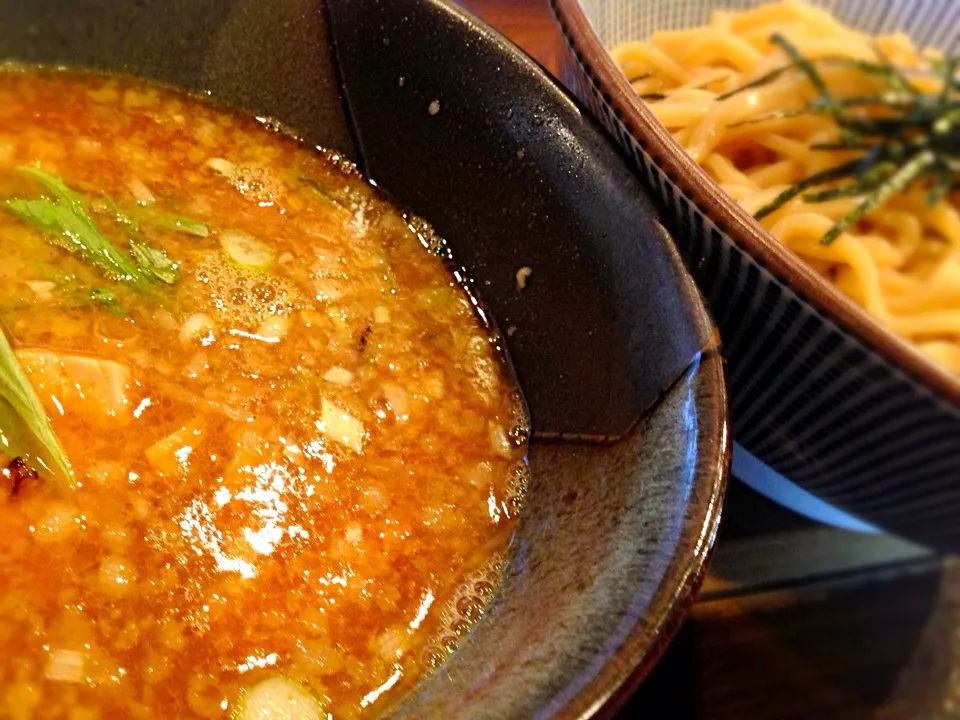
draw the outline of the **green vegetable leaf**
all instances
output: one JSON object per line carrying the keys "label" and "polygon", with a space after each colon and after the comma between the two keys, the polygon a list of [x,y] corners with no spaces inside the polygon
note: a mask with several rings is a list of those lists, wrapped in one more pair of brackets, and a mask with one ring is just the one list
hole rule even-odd
{"label": "green vegetable leaf", "polygon": [[54,433],[48,417],[4,333],[0,331],[0,447],[7,455],[24,457],[41,466],[37,469],[43,476],[61,479],[73,488],[74,482],[72,470],[66,455]]}
{"label": "green vegetable leaf", "polygon": [[172,214],[152,211],[146,211],[143,215],[144,220],[170,230],[178,231],[185,234],[197,237],[207,237],[209,234],[209,230],[206,224],[186,218]]}
{"label": "green vegetable leaf", "polygon": [[170,259],[163,250],[152,247],[142,242],[131,239],[130,245],[132,254],[141,272],[148,277],[170,285],[176,284],[182,277],[178,269],[177,264]]}
{"label": "green vegetable leaf", "polygon": [[206,237],[210,234],[208,227],[203,223],[170,213],[166,213],[149,208],[138,209],[137,215],[122,209],[109,195],[104,195],[103,199],[112,211],[117,221],[127,226],[135,233],[140,233],[140,219],[158,226],[171,230],[198,237]]}
{"label": "green vegetable leaf", "polygon": [[112,212],[116,221],[121,224],[128,227],[130,231],[139,235],[140,232],[139,219],[123,211],[113,198],[105,194],[101,197],[108,207]]}
{"label": "green vegetable leaf", "polygon": [[94,306],[102,306],[116,317],[123,318],[129,316],[113,291],[105,288],[77,287],[63,287],[58,305],[64,309],[82,309]]}
{"label": "green vegetable leaf", "polygon": [[[131,252],[141,272],[152,280],[158,280],[167,284],[174,284],[182,278],[177,266],[162,249],[154,248],[146,243],[140,228],[140,218],[121,209],[113,199],[104,194],[103,199],[110,207],[117,221],[126,227],[131,246]],[[206,233],[208,228],[204,225],[161,213],[148,213],[147,220],[152,219],[159,224],[172,229],[182,229],[173,226],[179,222],[189,223],[182,231],[192,234]]]}
{"label": "green vegetable leaf", "polygon": [[89,293],[90,300],[105,307],[108,310],[116,317],[127,317],[127,313],[120,304],[116,296],[111,290],[103,288],[94,288]]}
{"label": "green vegetable leaf", "polygon": [[115,278],[129,283],[143,293],[149,289],[147,280],[129,258],[105,238],[89,214],[80,196],[72,190],[59,178],[33,167],[20,167],[19,171],[43,185],[55,198],[57,202],[44,198],[29,200],[14,199],[7,201],[8,208],[22,220],[39,228],[56,240],[57,245],[77,254]]}

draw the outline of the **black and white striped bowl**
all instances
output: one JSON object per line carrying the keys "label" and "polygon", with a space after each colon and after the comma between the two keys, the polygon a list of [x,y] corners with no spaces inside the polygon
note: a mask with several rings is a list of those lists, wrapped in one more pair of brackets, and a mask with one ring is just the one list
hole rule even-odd
{"label": "black and white striped bowl", "polygon": [[[885,529],[940,549],[960,551],[960,379],[938,368],[873,319],[798,260],[733,201],[687,155],[638,98],[605,49],[625,40],[646,38],[654,31],[703,25],[714,8],[743,9],[761,4],[756,0],[550,0],[576,62],[577,74],[567,82],[618,141],[674,220],[674,236],[716,319],[727,358],[734,432],[734,472],[752,484],[774,489],[793,507],[801,505],[826,520],[838,517],[852,527]],[[960,44],[960,3],[953,0],[811,0],[850,25],[871,33],[904,30],[918,43],[954,53]]]}

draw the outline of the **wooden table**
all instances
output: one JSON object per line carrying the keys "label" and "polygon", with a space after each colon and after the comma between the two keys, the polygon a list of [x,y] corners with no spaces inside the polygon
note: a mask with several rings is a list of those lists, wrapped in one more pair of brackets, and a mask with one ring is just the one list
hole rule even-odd
{"label": "wooden table", "polygon": [[[713,720],[937,720],[960,717],[960,561],[938,558],[921,548],[887,536],[860,535],[816,525],[773,505],[737,482],[730,490],[723,527],[708,579],[688,620],[662,661],[621,714],[625,717]],[[545,0],[459,0],[530,53],[562,82],[570,77],[571,63]]]}

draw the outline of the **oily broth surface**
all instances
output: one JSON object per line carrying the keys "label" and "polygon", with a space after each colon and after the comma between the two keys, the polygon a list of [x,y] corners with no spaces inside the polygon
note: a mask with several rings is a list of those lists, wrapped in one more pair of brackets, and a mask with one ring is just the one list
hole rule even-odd
{"label": "oily broth surface", "polygon": [[[151,297],[139,295],[57,248],[7,211],[0,211],[0,322],[22,357],[77,473],[78,489],[58,494],[36,481],[0,504],[4,541],[0,546],[0,716],[17,718],[230,717],[244,688],[277,674],[303,684],[336,718],[383,712],[450,650],[490,597],[513,526],[524,482],[518,397],[469,301],[436,256],[442,248],[425,227],[418,230],[338,162],[252,122],[183,95],[133,81],[78,74],[10,71],[0,74],[0,197],[38,197],[43,189],[14,169],[35,164],[80,191],[103,233],[121,248],[127,237],[103,197],[134,213],[173,212],[209,226],[204,238],[143,221],[142,235],[179,263],[183,280]],[[275,250],[275,264],[266,272],[239,269],[223,261],[218,238],[236,230],[259,238]],[[64,357],[111,363],[106,395],[56,380]],[[125,317],[84,299],[92,286],[112,289]]]}

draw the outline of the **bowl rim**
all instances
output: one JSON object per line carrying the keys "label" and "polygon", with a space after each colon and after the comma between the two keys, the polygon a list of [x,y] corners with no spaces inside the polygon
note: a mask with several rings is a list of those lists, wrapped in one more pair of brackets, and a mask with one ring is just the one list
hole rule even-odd
{"label": "bowl rim", "polygon": [[577,62],[589,75],[606,102],[635,139],[687,198],[742,250],[819,312],[889,364],[956,409],[960,409],[960,377],[939,366],[842,293],[796,256],[712,180],[638,97],[595,31],[579,0],[550,0],[550,5]]}
{"label": "bowl rim", "polygon": [[692,486],[702,488],[703,494],[698,501],[690,500],[686,508],[697,511],[685,517],[681,536],[697,539],[689,553],[672,553],[645,611],[613,656],[606,661],[594,677],[557,711],[555,717],[582,720],[613,719],[649,675],[667,650],[689,614],[705,578],[718,536],[731,472],[732,438],[724,360],[717,347],[703,351],[700,357],[676,383],[696,382],[699,375],[705,388],[701,394],[692,388],[699,411],[708,410],[697,432],[699,451]]}

